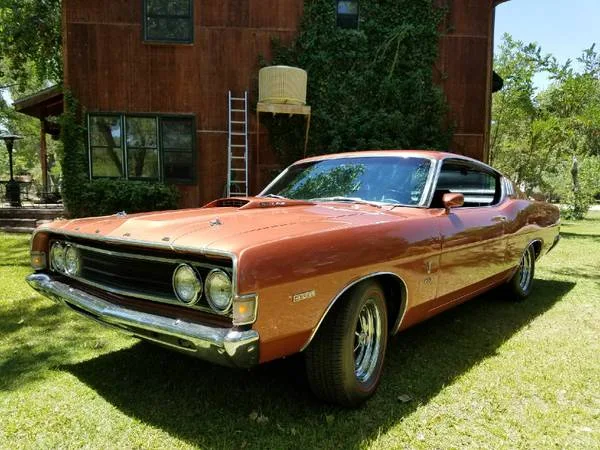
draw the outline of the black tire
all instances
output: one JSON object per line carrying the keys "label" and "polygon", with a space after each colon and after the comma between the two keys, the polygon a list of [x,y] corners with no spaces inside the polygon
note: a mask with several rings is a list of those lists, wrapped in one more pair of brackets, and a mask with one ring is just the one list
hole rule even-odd
{"label": "black tire", "polygon": [[[305,353],[307,375],[312,391],[322,400],[348,407],[357,407],[373,395],[377,389],[381,376],[388,337],[387,312],[384,294],[379,284],[373,281],[365,281],[356,286],[342,298],[338,302],[326,317],[313,341]],[[373,323],[373,334],[363,331],[363,324]]]}
{"label": "black tire", "polygon": [[507,289],[510,298],[517,301],[522,301],[526,299],[531,292],[532,288],[535,271],[536,252],[533,245],[529,245],[523,254],[517,270],[510,280],[507,283]]}

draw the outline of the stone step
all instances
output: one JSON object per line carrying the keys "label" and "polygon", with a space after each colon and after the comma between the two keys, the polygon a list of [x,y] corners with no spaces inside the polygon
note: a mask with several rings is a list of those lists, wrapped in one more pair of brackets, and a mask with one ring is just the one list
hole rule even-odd
{"label": "stone step", "polygon": [[0,227],[22,227],[34,229],[37,225],[37,221],[34,217],[33,219],[27,218],[6,218],[0,217]]}
{"label": "stone step", "polygon": [[52,220],[58,217],[64,216],[64,209],[55,207],[51,208],[0,208],[0,218],[19,218]]}
{"label": "stone step", "polygon": [[25,227],[19,227],[1,226],[0,224],[0,232],[15,233],[24,233],[29,234],[33,232],[34,230],[33,228]]}

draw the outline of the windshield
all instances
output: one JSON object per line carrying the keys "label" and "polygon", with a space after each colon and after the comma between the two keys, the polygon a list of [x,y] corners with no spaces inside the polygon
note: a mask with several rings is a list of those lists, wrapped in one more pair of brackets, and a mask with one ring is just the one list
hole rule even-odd
{"label": "windshield", "polygon": [[381,157],[351,157],[308,162],[290,166],[285,173],[260,195],[264,196],[281,197],[300,200],[345,201],[388,203],[397,205],[416,206],[420,204],[431,167],[431,161],[427,158],[383,156]]}

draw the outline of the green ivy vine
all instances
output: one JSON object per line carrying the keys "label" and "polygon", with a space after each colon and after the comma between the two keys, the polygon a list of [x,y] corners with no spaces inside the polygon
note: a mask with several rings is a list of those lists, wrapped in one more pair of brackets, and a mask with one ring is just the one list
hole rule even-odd
{"label": "green ivy vine", "polygon": [[[447,107],[442,90],[433,83],[433,68],[437,57],[439,38],[438,27],[447,10],[436,6],[432,0],[360,0],[360,29],[352,30],[338,28],[336,24],[336,2],[332,0],[305,0],[304,13],[298,37],[288,46],[274,40],[272,65],[287,65],[300,67],[308,71],[308,88],[307,103],[312,106],[312,121],[307,154],[331,153],[348,150],[406,148],[447,148],[452,132],[446,125]],[[264,116],[273,147],[283,163],[288,163],[302,156],[304,144],[304,125],[302,117]]]}
{"label": "green ivy vine", "polygon": [[86,129],[82,119],[81,109],[79,103],[69,90],[64,90],[64,111],[59,120],[61,131],[62,152],[59,154],[63,175],[61,192],[66,210],[73,215],[79,215],[78,212],[81,208],[81,195],[88,181],[88,170],[86,146],[85,141]]}

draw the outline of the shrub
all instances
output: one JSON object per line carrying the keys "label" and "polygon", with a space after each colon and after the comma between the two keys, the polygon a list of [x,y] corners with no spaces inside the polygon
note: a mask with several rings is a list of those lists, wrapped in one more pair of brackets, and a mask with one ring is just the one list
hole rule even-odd
{"label": "shrub", "polygon": [[548,185],[548,191],[551,200],[560,202],[565,205],[561,215],[568,219],[579,220],[584,218],[594,201],[594,198],[600,188],[600,183],[598,183],[598,173],[600,173],[600,158],[596,156],[590,156],[586,157],[580,156],[579,162],[578,187],[574,188],[571,172],[572,161],[566,159],[561,162],[556,169],[554,174],[546,174],[544,182]]}
{"label": "shrub", "polygon": [[69,215],[73,217],[98,216],[113,214],[117,212],[124,211],[131,213],[171,209],[176,209],[179,194],[176,188],[161,183],[140,181],[129,181],[106,179],[99,179],[90,181],[81,186],[81,191],[76,199],[71,199],[69,206]]}

